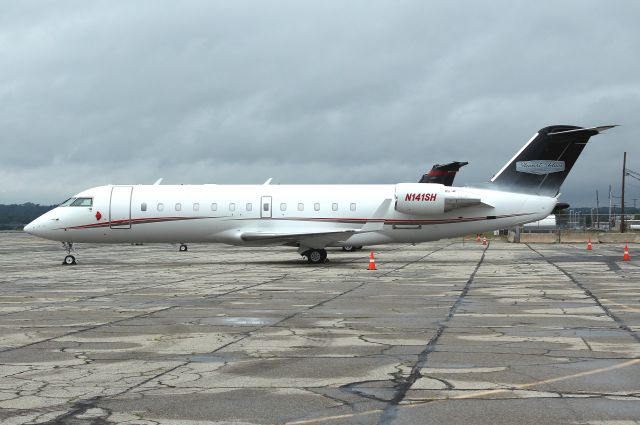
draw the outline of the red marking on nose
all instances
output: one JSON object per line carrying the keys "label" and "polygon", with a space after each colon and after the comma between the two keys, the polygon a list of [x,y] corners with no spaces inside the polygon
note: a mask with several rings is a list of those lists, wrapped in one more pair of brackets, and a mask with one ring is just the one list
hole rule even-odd
{"label": "red marking on nose", "polygon": [[99,221],[102,217],[102,215],[98,210],[95,215],[96,219],[97,220]]}

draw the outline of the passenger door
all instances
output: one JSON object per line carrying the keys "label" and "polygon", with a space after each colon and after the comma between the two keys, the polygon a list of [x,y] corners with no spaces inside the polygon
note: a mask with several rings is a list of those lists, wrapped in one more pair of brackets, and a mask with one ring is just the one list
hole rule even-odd
{"label": "passenger door", "polygon": [[113,229],[131,229],[131,202],[133,186],[112,186],[110,205],[110,214],[109,218],[110,222],[110,227]]}

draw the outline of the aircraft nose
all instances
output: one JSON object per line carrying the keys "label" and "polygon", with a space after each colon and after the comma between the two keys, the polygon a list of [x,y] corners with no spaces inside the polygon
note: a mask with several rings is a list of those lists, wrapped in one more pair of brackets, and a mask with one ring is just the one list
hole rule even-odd
{"label": "aircraft nose", "polygon": [[40,217],[31,222],[24,226],[23,230],[27,233],[36,236],[42,237],[46,232],[48,230],[44,220]]}
{"label": "aircraft nose", "polygon": [[35,226],[34,224],[35,220],[31,222],[24,226],[23,230],[27,233],[32,234],[34,234]]}

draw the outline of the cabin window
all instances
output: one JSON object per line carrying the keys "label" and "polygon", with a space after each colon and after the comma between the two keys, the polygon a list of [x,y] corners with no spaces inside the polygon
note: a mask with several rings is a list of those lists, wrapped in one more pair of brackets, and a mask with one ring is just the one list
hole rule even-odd
{"label": "cabin window", "polygon": [[302,203],[298,203],[298,208],[297,206],[298,211],[304,211],[304,204]]}
{"label": "cabin window", "polygon": [[199,211],[200,206],[199,203],[194,203],[193,206],[193,211]]}
{"label": "cabin window", "polygon": [[147,203],[141,203],[140,210],[143,211],[147,211]]}
{"label": "cabin window", "polygon": [[319,211],[320,209],[320,204],[318,203],[314,203],[314,209],[315,211]]}
{"label": "cabin window", "polygon": [[212,203],[211,206],[211,211],[217,211],[217,203]]}
{"label": "cabin window", "polygon": [[286,211],[287,207],[287,204],[285,203],[281,203],[280,206],[280,210],[282,211]]}
{"label": "cabin window", "polygon": [[332,211],[337,211],[338,209],[338,205],[337,203],[333,203],[332,206]]}
{"label": "cabin window", "polygon": [[356,203],[351,203],[350,206],[350,210],[352,211],[356,211]]}
{"label": "cabin window", "polygon": [[252,203],[247,203],[246,206],[246,211],[252,211]]}
{"label": "cabin window", "polygon": [[93,198],[77,198],[69,205],[74,206],[89,207],[93,206],[92,205]]}
{"label": "cabin window", "polygon": [[164,209],[164,204],[162,203],[158,203],[157,206],[157,210],[159,211],[163,211]]}
{"label": "cabin window", "polygon": [[181,211],[182,205],[181,207],[181,203],[176,203],[175,206],[175,211]]}
{"label": "cabin window", "polygon": [[236,206],[235,203],[230,203],[229,206],[229,211],[235,211]]}

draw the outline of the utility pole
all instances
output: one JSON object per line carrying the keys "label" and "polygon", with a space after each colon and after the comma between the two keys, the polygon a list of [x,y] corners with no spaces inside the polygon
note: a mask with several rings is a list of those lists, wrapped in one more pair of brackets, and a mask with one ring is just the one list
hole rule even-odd
{"label": "utility pole", "polygon": [[600,229],[599,224],[599,202],[598,191],[596,188],[596,229],[598,230]]}
{"label": "utility pole", "polygon": [[609,186],[609,215],[608,220],[609,226],[608,224],[608,229],[611,230],[612,220],[611,213],[612,215],[612,200],[611,191],[612,189],[610,184]]}
{"label": "utility pole", "polygon": [[625,205],[624,206],[625,201],[624,199],[625,197],[625,187],[626,165],[626,152],[624,152],[623,161],[622,179],[621,196],[621,213],[620,230],[621,234],[625,232],[625,209],[624,211]]}

